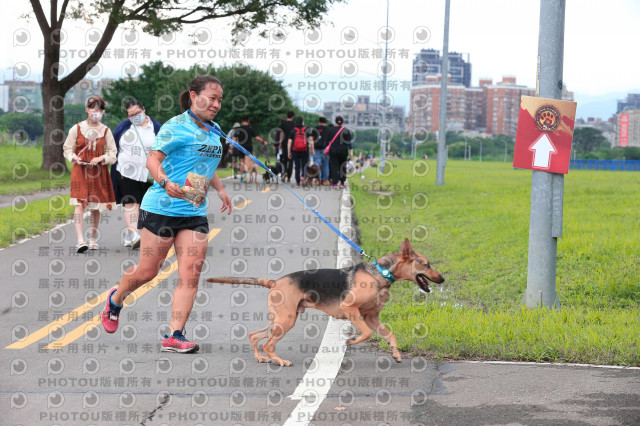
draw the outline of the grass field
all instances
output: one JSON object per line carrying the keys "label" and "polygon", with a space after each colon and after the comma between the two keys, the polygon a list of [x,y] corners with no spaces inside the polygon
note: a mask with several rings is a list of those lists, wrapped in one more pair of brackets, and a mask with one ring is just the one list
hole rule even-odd
{"label": "grass field", "polygon": [[[571,171],[565,178],[563,237],[558,240],[557,289],[562,307],[560,312],[523,309],[520,303],[526,287],[531,171],[513,170],[510,163],[448,161],[444,186],[435,186],[435,162],[427,162],[431,169],[425,174],[424,162],[393,161],[393,171],[382,176],[374,169],[366,170],[363,178],[351,176],[351,190],[362,236],[362,246],[368,253],[379,255],[397,250],[401,241],[409,236],[417,252],[423,253],[447,280],[442,286],[433,286],[433,293],[423,294],[412,282],[394,284],[390,301],[382,312],[382,319],[396,335],[401,350],[429,354],[437,358],[463,358],[576,362],[604,364],[640,365],[640,317],[637,312],[640,305],[640,220],[638,216],[638,174],[633,172]],[[384,217],[392,218],[392,224],[386,224]]]}
{"label": "grass field", "polygon": [[0,247],[5,247],[15,243],[20,240],[31,236],[40,234],[58,224],[66,222],[72,216],[74,208],[69,205],[69,195],[54,195],[48,199],[33,201],[13,207],[9,207],[0,209]]}
{"label": "grass field", "polygon": [[70,171],[62,175],[58,174],[52,174],[48,171],[40,169],[42,162],[42,148],[37,146],[15,146],[8,144],[0,144],[0,195],[13,194],[26,194],[58,187],[70,185]]}

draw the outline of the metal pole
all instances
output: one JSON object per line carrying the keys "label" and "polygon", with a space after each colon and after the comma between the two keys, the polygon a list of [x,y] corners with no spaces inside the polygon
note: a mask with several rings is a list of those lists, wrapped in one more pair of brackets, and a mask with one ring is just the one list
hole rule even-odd
{"label": "metal pole", "polygon": [[467,159],[467,139],[465,135],[465,140],[464,157],[465,162]]}
{"label": "metal pole", "polygon": [[479,161],[482,162],[482,154],[483,142],[481,137],[480,139],[480,148],[479,157]]}
{"label": "metal pole", "polygon": [[507,141],[503,141],[505,145],[505,146],[504,160],[502,161],[506,162],[507,160]]}
{"label": "metal pole", "polygon": [[[383,67],[383,101],[384,103],[382,111],[382,130],[380,133],[380,162],[379,169],[381,174],[383,174],[385,165],[386,157],[386,116],[387,100],[386,96],[387,88],[388,44],[388,37],[385,37],[385,49]],[[388,29],[389,17],[389,0],[387,0],[386,31]],[[383,132],[385,133],[383,138]]]}
{"label": "metal pole", "polygon": [[[523,300],[527,307],[545,307],[559,309],[560,305],[555,286],[556,280],[557,238],[561,236],[563,185],[563,175],[533,170],[532,177],[527,283],[527,287]],[[539,67],[538,84],[539,91],[538,96],[546,98],[561,99],[562,85],[564,38],[565,0],[541,0],[538,54]]]}
{"label": "metal pole", "polygon": [[444,179],[446,136],[447,95],[448,61],[449,18],[450,12],[450,0],[445,0],[445,14],[444,33],[443,52],[441,72],[441,85],[439,109],[439,123],[438,138],[437,161],[437,166],[436,185],[444,185]]}

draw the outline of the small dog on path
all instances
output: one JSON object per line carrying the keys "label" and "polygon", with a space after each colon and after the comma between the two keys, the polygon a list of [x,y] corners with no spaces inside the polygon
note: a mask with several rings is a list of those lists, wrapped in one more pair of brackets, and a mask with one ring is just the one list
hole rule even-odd
{"label": "small dog on path", "polygon": [[319,178],[320,172],[320,167],[316,164],[307,164],[306,169],[305,177],[302,181],[302,186],[307,186],[312,187],[315,180],[320,184]]}
{"label": "small dog on path", "polygon": [[[249,334],[250,342],[256,359],[260,362],[274,362],[282,366],[290,366],[292,362],[280,358],[275,352],[275,346],[294,325],[298,315],[308,308],[317,308],[338,319],[348,319],[361,333],[359,337],[348,340],[346,345],[353,345],[369,339],[373,330],[386,339],[392,350],[392,355],[397,362],[401,362],[401,356],[398,350],[395,337],[379,320],[379,315],[389,297],[389,290],[394,279],[399,281],[406,280],[414,282],[425,292],[429,292],[428,280],[440,284],[445,280],[439,273],[432,269],[427,259],[414,251],[409,240],[405,239],[399,251],[381,257],[377,261],[382,268],[388,269],[392,276],[386,279],[372,263],[364,262],[349,268],[308,270],[291,273],[276,280],[260,278],[227,277],[207,278],[207,282],[235,284],[248,284],[266,287],[270,290],[268,296],[268,307],[270,314],[270,323],[265,327]],[[267,337],[261,353],[259,342]]]}

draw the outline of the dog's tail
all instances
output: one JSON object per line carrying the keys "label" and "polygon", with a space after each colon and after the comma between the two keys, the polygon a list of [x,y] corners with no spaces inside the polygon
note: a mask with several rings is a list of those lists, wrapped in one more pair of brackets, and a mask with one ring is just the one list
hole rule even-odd
{"label": "dog's tail", "polygon": [[215,277],[213,278],[207,278],[206,281],[214,283],[235,284],[245,284],[252,285],[261,286],[271,289],[275,284],[275,280],[262,278],[240,277]]}

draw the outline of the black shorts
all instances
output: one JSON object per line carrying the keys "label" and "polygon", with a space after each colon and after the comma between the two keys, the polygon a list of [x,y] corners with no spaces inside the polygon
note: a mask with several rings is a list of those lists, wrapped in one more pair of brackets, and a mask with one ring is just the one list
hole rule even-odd
{"label": "black shorts", "polygon": [[205,234],[209,233],[208,217],[204,216],[193,216],[187,217],[167,216],[145,211],[141,209],[138,221],[138,229],[144,228],[156,235],[166,238],[174,238],[180,230],[185,229],[191,230]]}
{"label": "black shorts", "polygon": [[122,205],[131,204],[141,204],[143,198],[146,192],[152,185],[151,183],[138,181],[127,178],[118,173],[116,176],[116,182],[120,195],[121,200],[120,201]]}
{"label": "black shorts", "polygon": [[[243,158],[246,156],[242,151],[236,148],[235,150],[234,148],[234,152],[237,152],[238,157],[242,159]],[[252,144],[251,146],[247,146],[241,145],[246,151],[252,154]]]}

